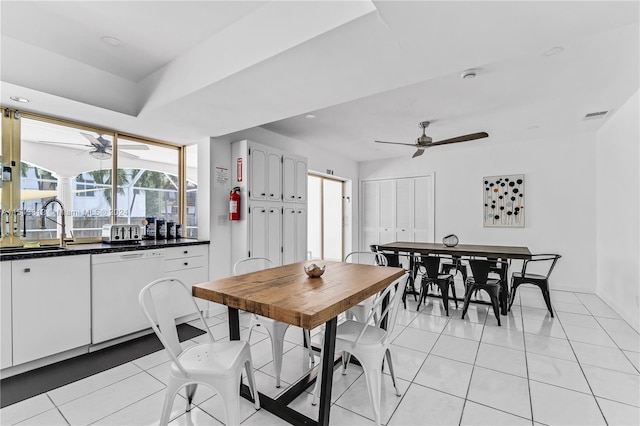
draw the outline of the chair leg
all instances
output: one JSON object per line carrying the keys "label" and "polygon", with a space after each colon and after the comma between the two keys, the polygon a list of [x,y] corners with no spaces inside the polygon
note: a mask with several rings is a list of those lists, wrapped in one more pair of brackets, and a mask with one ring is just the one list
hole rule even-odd
{"label": "chair leg", "polygon": [[550,294],[548,290],[541,287],[541,290],[547,307],[549,311],[552,318],[554,317],[550,299]]}
{"label": "chair leg", "polygon": [[465,294],[465,298],[463,304],[463,309],[461,319],[464,319],[466,312],[467,312],[473,290],[473,287],[469,285],[466,288]]}
{"label": "chair leg", "polygon": [[315,364],[315,359],[314,352],[312,346],[310,334],[310,331],[306,329],[303,329],[303,335],[305,343],[308,349],[311,364]]}
{"label": "chair leg", "polygon": [[374,412],[374,418],[376,426],[380,426],[381,424],[380,408],[381,390],[382,375],[381,366],[382,362],[378,362],[374,363],[369,360],[362,359],[361,362],[364,372],[370,401]]}
{"label": "chair leg", "polygon": [[455,283],[454,279],[452,277],[451,280],[450,279],[449,284],[451,288],[453,297],[455,301],[455,304],[457,310],[458,308],[458,302],[456,294]]}
{"label": "chair leg", "polygon": [[401,396],[401,394],[397,386],[396,380],[394,372],[391,353],[389,349],[387,348],[385,352],[389,369],[390,374],[391,376],[393,385],[397,396]]}
{"label": "chair leg", "polygon": [[271,337],[273,361],[276,375],[276,388],[280,388],[281,384],[282,357],[283,357],[284,336],[289,325],[285,323],[277,322],[272,325],[274,326],[268,328]]}
{"label": "chair leg", "polygon": [[170,418],[171,410],[176,396],[180,388],[180,384],[171,378],[169,378],[169,382],[167,386],[163,407],[159,423],[159,425],[164,426],[168,425]]}
{"label": "chair leg", "polygon": [[509,300],[508,311],[511,311],[512,304],[513,304],[515,299],[517,287],[519,286],[519,284],[515,282],[513,278],[512,277],[511,284],[511,290],[509,296]]}
{"label": "chair leg", "polygon": [[233,380],[226,380],[216,384],[216,389],[222,400],[226,420],[225,425],[240,425],[239,407],[240,399],[239,401],[240,374],[238,377]]}
{"label": "chair leg", "polygon": [[254,406],[256,410],[260,410],[260,404],[258,392],[255,380],[254,372],[251,359],[247,359],[245,362],[245,367],[247,378],[248,385],[251,393],[254,399]]}
{"label": "chair leg", "polygon": [[440,281],[438,284],[442,298],[445,310],[446,316],[449,316],[448,295],[448,288],[449,284],[448,281]]}
{"label": "chair leg", "polygon": [[186,412],[192,411],[191,410],[192,402],[194,398],[196,390],[197,390],[197,384],[190,384],[186,386],[186,393],[187,401]]}
{"label": "chair leg", "polygon": [[498,325],[499,326],[501,326],[500,317],[499,296],[499,294],[495,294],[498,292],[495,292],[487,290],[488,295],[489,294],[493,309]]}

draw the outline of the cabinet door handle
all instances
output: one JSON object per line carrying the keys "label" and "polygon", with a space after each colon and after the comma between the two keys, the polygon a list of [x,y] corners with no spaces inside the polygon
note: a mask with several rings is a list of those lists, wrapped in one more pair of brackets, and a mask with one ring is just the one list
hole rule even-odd
{"label": "cabinet door handle", "polygon": [[289,197],[292,199],[293,199],[296,197],[294,196]]}
{"label": "cabinet door handle", "polygon": [[188,266],[189,263],[188,262],[184,262],[184,266]]}
{"label": "cabinet door handle", "polygon": [[266,212],[265,208],[264,210],[263,208],[261,212]]}
{"label": "cabinet door handle", "polygon": [[261,193],[261,196],[265,196],[266,194],[265,193]]}
{"label": "cabinet door handle", "polygon": [[32,270],[29,268],[24,268],[24,272],[27,273],[28,273]]}
{"label": "cabinet door handle", "polygon": [[274,197],[274,194],[270,194],[270,197]]}
{"label": "cabinet door handle", "polygon": [[188,254],[188,250],[184,250],[183,253],[184,254]]}
{"label": "cabinet door handle", "polygon": [[301,199],[303,197],[299,196],[298,195],[298,199]]}

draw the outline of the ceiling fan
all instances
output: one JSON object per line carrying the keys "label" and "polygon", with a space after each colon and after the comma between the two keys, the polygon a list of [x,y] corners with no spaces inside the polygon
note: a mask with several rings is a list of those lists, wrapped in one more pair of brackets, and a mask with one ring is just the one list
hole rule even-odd
{"label": "ceiling fan", "polygon": [[[78,145],[77,143],[73,143],[50,141],[39,141],[45,143],[61,145],[85,146],[86,147],[92,148],[92,150],[84,151],[78,155],[87,153],[94,158],[101,160],[106,160],[112,158],[112,146],[111,142],[100,134],[96,137],[88,133],[78,132],[89,141],[89,144],[83,145]],[[118,148],[120,156],[133,159],[138,159],[138,156],[125,152],[119,150],[149,150],[148,146],[144,144],[126,145],[120,145],[119,143]]]}
{"label": "ceiling fan", "polygon": [[474,140],[484,138],[489,136],[486,132],[482,132],[470,134],[433,142],[432,138],[425,134],[425,129],[429,126],[430,122],[428,121],[424,121],[419,124],[422,129],[422,135],[416,139],[416,143],[412,144],[398,142],[374,141],[378,143],[396,144],[416,147],[417,151],[413,154],[412,159],[423,154],[425,149],[430,147],[447,144]]}

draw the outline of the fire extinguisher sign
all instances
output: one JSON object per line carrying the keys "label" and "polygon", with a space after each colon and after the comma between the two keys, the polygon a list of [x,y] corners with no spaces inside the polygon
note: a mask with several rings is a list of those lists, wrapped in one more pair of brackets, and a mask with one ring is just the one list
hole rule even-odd
{"label": "fire extinguisher sign", "polygon": [[243,181],[242,166],[243,162],[242,158],[237,158],[237,182],[241,182]]}

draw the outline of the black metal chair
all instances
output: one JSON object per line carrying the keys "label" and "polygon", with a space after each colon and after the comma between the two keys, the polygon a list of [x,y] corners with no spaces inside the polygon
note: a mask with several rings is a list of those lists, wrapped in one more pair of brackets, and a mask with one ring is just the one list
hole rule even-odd
{"label": "black metal chair", "polygon": [[453,277],[451,274],[440,274],[439,269],[441,257],[437,256],[432,256],[424,255],[420,257],[419,266],[425,269],[421,281],[420,292],[418,300],[417,310],[419,310],[421,303],[426,300],[428,290],[431,285],[437,286],[440,290],[447,317],[449,316],[448,303],[449,289],[451,289],[456,305],[456,309],[458,308],[458,304]]}
{"label": "black metal chair", "polygon": [[[552,318],[554,317],[550,299],[549,282],[549,277],[561,255],[555,254],[536,254],[530,259],[523,260],[522,272],[513,272],[511,279],[511,285],[509,305],[509,312],[515,298],[517,287],[523,284],[531,284],[539,287],[543,295],[544,300]],[[536,269],[536,272],[543,272],[540,274],[531,272],[531,269]]]}
{"label": "black metal chair", "polygon": [[499,302],[500,298],[502,281],[499,277],[498,279],[489,278],[489,275],[496,266],[496,264],[501,264],[500,266],[506,268],[506,262],[493,260],[479,259],[469,259],[469,263],[473,276],[468,278],[465,284],[465,297],[463,307],[462,318],[463,320],[467,310],[473,293],[478,290],[483,290],[489,295],[493,309],[498,325],[501,326],[500,317],[500,306]]}
{"label": "black metal chair", "polygon": [[442,274],[450,274],[453,269],[454,273],[451,275],[456,275],[459,271],[463,278],[463,282],[466,282],[468,277],[468,273],[466,265],[462,263],[461,256],[453,256],[451,262],[445,262],[441,263]]}
{"label": "black metal chair", "polygon": [[419,293],[415,288],[415,278],[417,274],[418,264],[413,255],[402,255],[395,252],[380,251],[378,245],[370,245],[370,250],[374,252],[383,254],[387,260],[387,265],[385,266],[404,268],[400,260],[401,255],[409,259],[409,268],[404,269],[409,273],[407,284],[402,298],[404,310],[406,308],[406,298],[408,293],[414,295],[414,300],[417,301]]}

